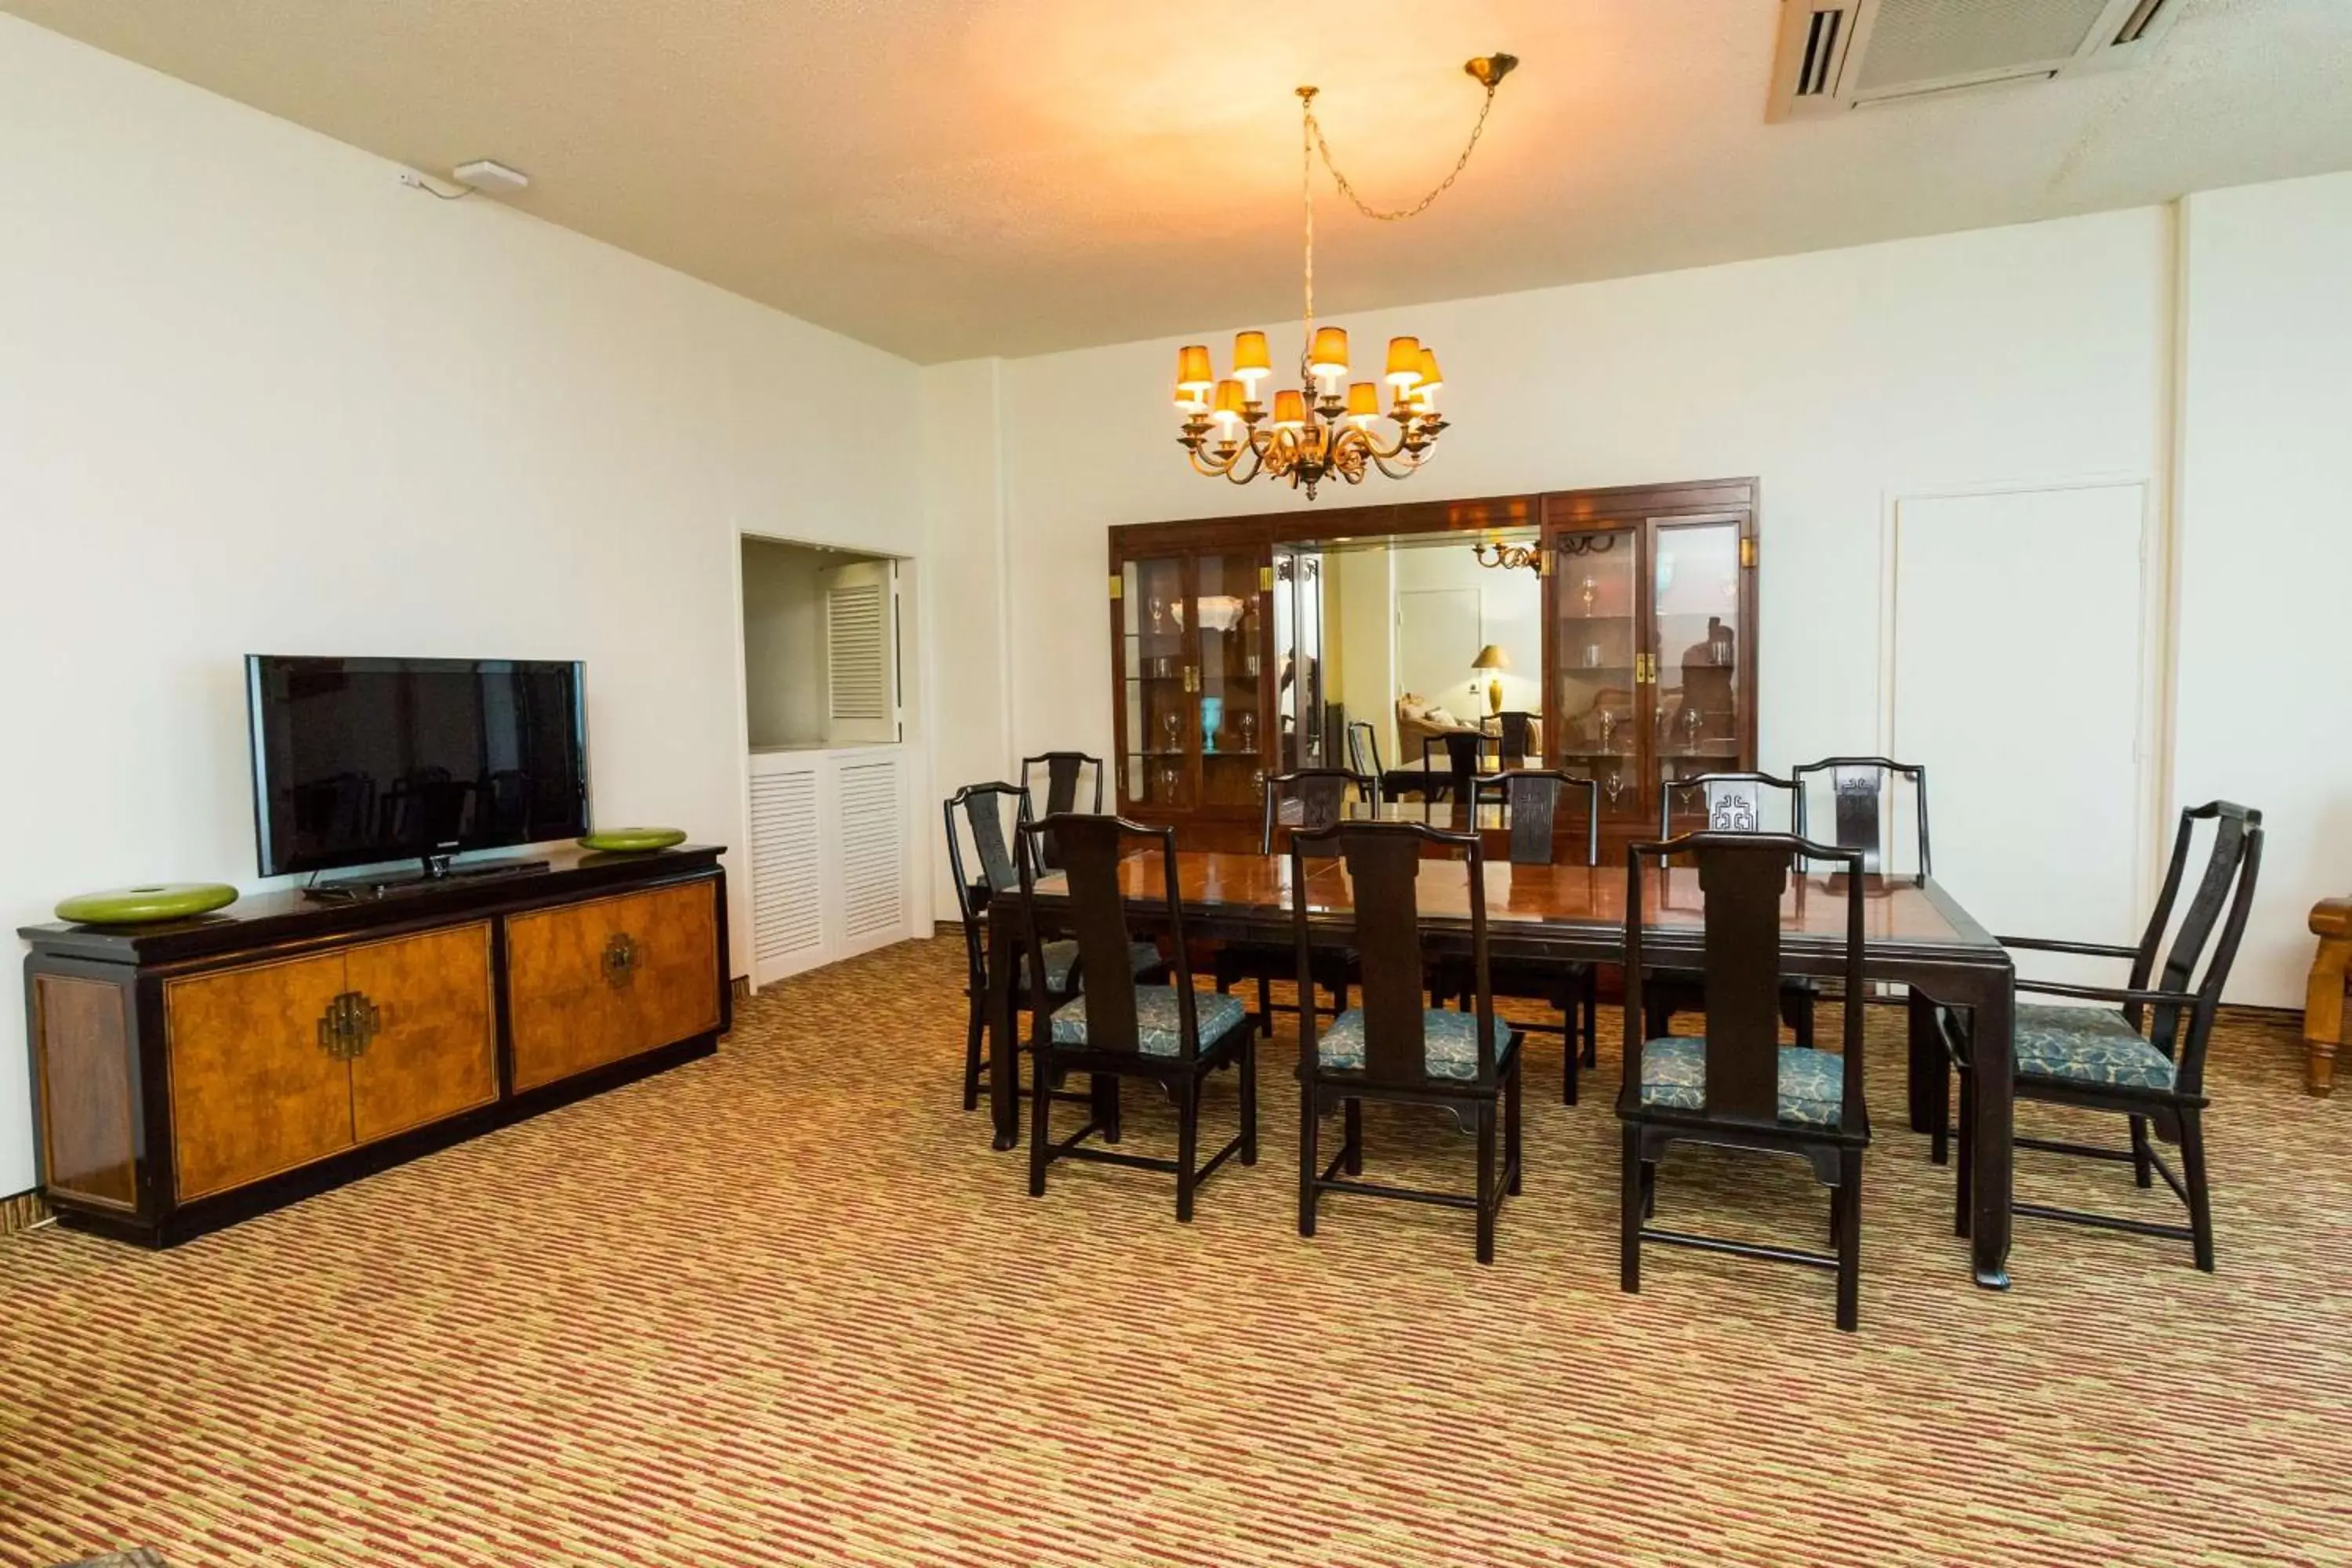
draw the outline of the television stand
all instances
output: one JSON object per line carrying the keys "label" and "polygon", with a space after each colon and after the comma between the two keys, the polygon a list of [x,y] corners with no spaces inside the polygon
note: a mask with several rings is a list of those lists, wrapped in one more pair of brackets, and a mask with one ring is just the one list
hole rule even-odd
{"label": "television stand", "polygon": [[417,870],[349,879],[305,886],[301,890],[304,897],[329,903],[365,902],[446,888],[451,885],[546,872],[551,864],[543,859],[513,859],[455,866],[447,855],[424,857]]}

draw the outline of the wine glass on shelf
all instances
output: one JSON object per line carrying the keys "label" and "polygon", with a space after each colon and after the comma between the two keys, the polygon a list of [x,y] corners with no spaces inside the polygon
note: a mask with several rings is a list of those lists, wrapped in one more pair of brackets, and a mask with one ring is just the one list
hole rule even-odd
{"label": "wine glass on shelf", "polygon": [[1684,708],[1682,721],[1685,732],[1685,749],[1693,752],[1696,752],[1701,730],[1704,722],[1701,710],[1696,705],[1690,705]]}
{"label": "wine glass on shelf", "polygon": [[1151,625],[1151,630],[1154,635],[1163,635],[1166,628],[1166,601],[1162,595],[1155,594],[1150,597],[1149,605]]}
{"label": "wine glass on shelf", "polygon": [[1254,754],[1256,749],[1255,739],[1256,719],[1255,710],[1244,710],[1236,717],[1235,722],[1240,743],[1239,748],[1242,752]]}
{"label": "wine glass on shelf", "polygon": [[1597,597],[1597,580],[1591,575],[1588,574],[1580,582],[1580,595],[1584,615],[1588,619],[1594,615]]}
{"label": "wine glass on shelf", "polygon": [[1614,752],[1614,734],[1618,721],[1616,711],[1612,709],[1603,708],[1598,716],[1598,731],[1600,750],[1604,753]]}
{"label": "wine glass on shelf", "polygon": [[1608,809],[1612,815],[1616,810],[1625,787],[1622,773],[1612,769],[1606,777],[1602,787]]}
{"label": "wine glass on shelf", "polygon": [[1180,714],[1172,709],[1163,713],[1162,725],[1166,737],[1166,749],[1170,752],[1179,751],[1182,722]]}

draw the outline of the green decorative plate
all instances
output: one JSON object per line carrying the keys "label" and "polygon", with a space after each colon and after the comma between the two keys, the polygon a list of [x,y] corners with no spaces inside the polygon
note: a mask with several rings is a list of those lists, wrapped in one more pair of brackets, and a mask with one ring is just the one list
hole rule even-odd
{"label": "green decorative plate", "polygon": [[644,852],[667,848],[684,842],[688,835],[682,830],[667,827],[631,826],[594,831],[578,839],[579,845],[591,850],[607,852]]}
{"label": "green decorative plate", "polygon": [[235,887],[212,883],[171,883],[142,886],[76,895],[55,905],[57,918],[72,923],[104,925],[150,923],[184,919],[212,912],[234,903],[239,896]]}

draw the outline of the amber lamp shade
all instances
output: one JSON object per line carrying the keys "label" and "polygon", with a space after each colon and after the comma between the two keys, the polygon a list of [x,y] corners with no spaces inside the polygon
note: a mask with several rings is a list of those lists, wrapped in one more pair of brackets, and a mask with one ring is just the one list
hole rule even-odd
{"label": "amber lamp shade", "polygon": [[1265,335],[1263,331],[1247,331],[1236,333],[1234,358],[1235,378],[1254,386],[1255,381],[1272,373]]}
{"label": "amber lamp shade", "polygon": [[1349,347],[1346,331],[1341,328],[1326,326],[1316,330],[1309,356],[1309,372],[1317,377],[1341,378],[1349,373]]}
{"label": "amber lamp shade", "polygon": [[[1474,660],[1473,669],[1492,672],[1511,668],[1512,662],[1507,651],[1496,645],[1486,645]],[[1490,713],[1501,712],[1504,695],[1499,677],[1490,673],[1486,688]]]}
{"label": "amber lamp shade", "polygon": [[1422,379],[1422,349],[1417,338],[1410,336],[1392,338],[1389,343],[1385,379],[1402,392],[1410,388]]}
{"label": "amber lamp shade", "polygon": [[1180,350],[1176,383],[1181,400],[1202,400],[1213,389],[1215,380],[1206,345],[1188,345]]}
{"label": "amber lamp shade", "polygon": [[1276,429],[1297,430],[1304,427],[1306,420],[1303,398],[1298,390],[1284,389],[1276,393],[1274,409],[1274,425]]}
{"label": "amber lamp shade", "polygon": [[1423,395],[1436,392],[1444,384],[1436,356],[1430,349],[1423,347],[1418,353],[1418,365],[1421,380],[1414,389],[1417,395]]}
{"label": "amber lamp shade", "polygon": [[1350,384],[1347,396],[1347,415],[1360,428],[1366,427],[1381,415],[1380,396],[1377,384],[1370,382],[1358,382]]}
{"label": "amber lamp shade", "polygon": [[1225,379],[1216,383],[1211,416],[1229,437],[1234,426],[1242,420],[1247,393],[1238,380]]}

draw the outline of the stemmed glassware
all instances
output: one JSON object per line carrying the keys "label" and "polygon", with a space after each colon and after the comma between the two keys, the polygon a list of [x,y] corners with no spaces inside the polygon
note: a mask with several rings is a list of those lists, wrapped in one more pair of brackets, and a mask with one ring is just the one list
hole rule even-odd
{"label": "stemmed glassware", "polygon": [[1157,635],[1164,634],[1166,627],[1166,602],[1163,596],[1155,594],[1150,599],[1149,604],[1152,634]]}
{"label": "stemmed glassware", "polygon": [[1602,709],[1598,719],[1599,746],[1603,753],[1612,752],[1614,749],[1613,741],[1618,721],[1614,709]]}
{"label": "stemmed glassware", "polygon": [[1241,752],[1251,753],[1255,752],[1255,735],[1256,721],[1255,711],[1245,709],[1235,717]]}
{"label": "stemmed glassware", "polygon": [[1164,713],[1162,723],[1167,738],[1167,749],[1171,752],[1178,750],[1180,746],[1182,720],[1179,713],[1171,710]]}

